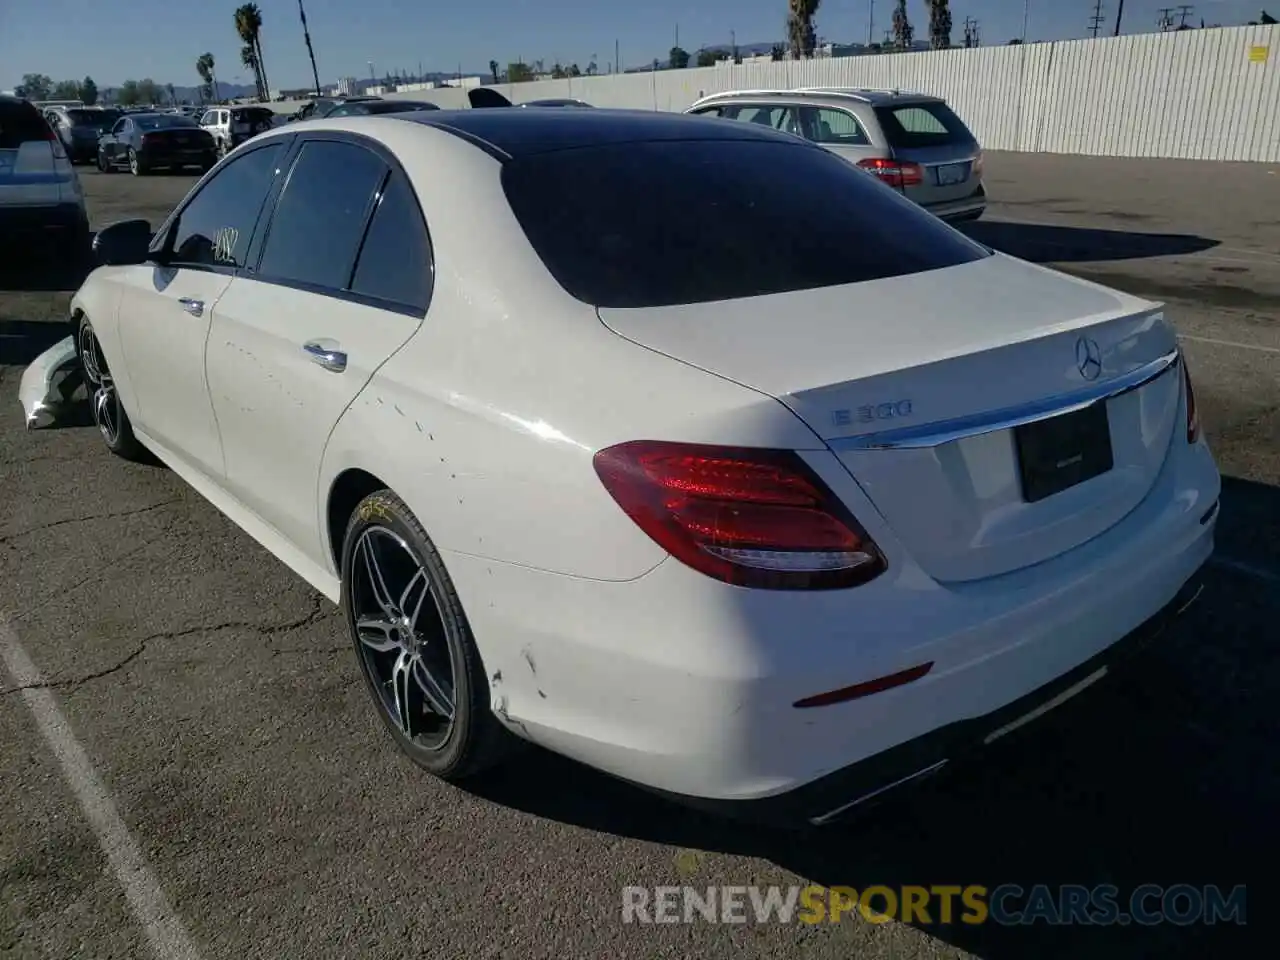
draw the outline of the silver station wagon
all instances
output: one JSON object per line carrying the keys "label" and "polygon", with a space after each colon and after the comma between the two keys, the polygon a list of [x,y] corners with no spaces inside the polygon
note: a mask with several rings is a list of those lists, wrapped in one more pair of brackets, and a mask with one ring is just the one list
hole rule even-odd
{"label": "silver station wagon", "polygon": [[685,113],[722,117],[729,120],[761,124],[796,134],[852,161],[942,219],[953,221],[978,219],[986,208],[986,196],[982,181],[982,150],[975,136],[942,98],[904,91],[843,88],[807,88],[795,90],[748,90],[719,93],[699,99]]}

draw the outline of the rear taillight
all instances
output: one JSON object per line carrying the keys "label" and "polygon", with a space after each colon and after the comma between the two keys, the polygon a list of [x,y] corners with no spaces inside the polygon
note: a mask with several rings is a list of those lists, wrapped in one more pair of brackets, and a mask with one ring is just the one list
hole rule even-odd
{"label": "rear taillight", "polygon": [[881,158],[859,160],[858,166],[876,176],[889,185],[899,189],[923,184],[923,170],[920,165],[913,163]]}
{"label": "rear taillight", "polygon": [[1189,370],[1187,366],[1185,355],[1181,359],[1184,376],[1187,416],[1187,442],[1193,444],[1200,439],[1201,430],[1194,390]]}
{"label": "rear taillight", "polygon": [[805,463],[793,452],[638,440],[597,452],[593,466],[609,493],[644,532],[679,561],[711,577],[734,585],[775,589],[828,589],[850,587],[866,582],[887,569],[883,555],[853,517]]}

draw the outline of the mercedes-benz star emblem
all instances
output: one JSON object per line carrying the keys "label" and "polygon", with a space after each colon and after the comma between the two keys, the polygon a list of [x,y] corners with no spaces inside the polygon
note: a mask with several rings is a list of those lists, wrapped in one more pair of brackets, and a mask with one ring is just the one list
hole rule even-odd
{"label": "mercedes-benz star emblem", "polygon": [[1081,337],[1076,344],[1076,355],[1077,367],[1082,377],[1088,381],[1096,380],[1102,372],[1102,358],[1101,351],[1096,341],[1086,337]]}

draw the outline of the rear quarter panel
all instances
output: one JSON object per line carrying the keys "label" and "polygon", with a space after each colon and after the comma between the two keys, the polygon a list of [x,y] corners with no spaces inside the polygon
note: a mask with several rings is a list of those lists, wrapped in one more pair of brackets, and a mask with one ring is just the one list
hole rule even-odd
{"label": "rear quarter panel", "polygon": [[441,549],[591,579],[626,580],[643,575],[667,556],[628,519],[604,489],[591,466],[596,450],[629,439],[662,439],[822,450],[822,442],[777,400],[625,341],[602,325],[593,308],[572,299],[560,289],[529,246],[502,193],[498,162],[451,135],[394,120],[362,118],[332,125],[388,128],[381,136],[400,155],[424,209],[435,249],[436,277],[431,307],[420,331],[383,366],[337,424],[325,453],[319,484],[320,529],[327,529],[327,499],[337,477],[353,467],[373,473],[405,499]]}

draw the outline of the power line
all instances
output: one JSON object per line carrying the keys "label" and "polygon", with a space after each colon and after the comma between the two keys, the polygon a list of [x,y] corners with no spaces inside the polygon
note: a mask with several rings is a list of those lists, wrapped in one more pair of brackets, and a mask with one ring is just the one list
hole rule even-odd
{"label": "power line", "polygon": [[1101,0],[1097,0],[1092,9],[1092,14],[1090,17],[1090,29],[1092,37],[1096,39],[1105,20]]}

